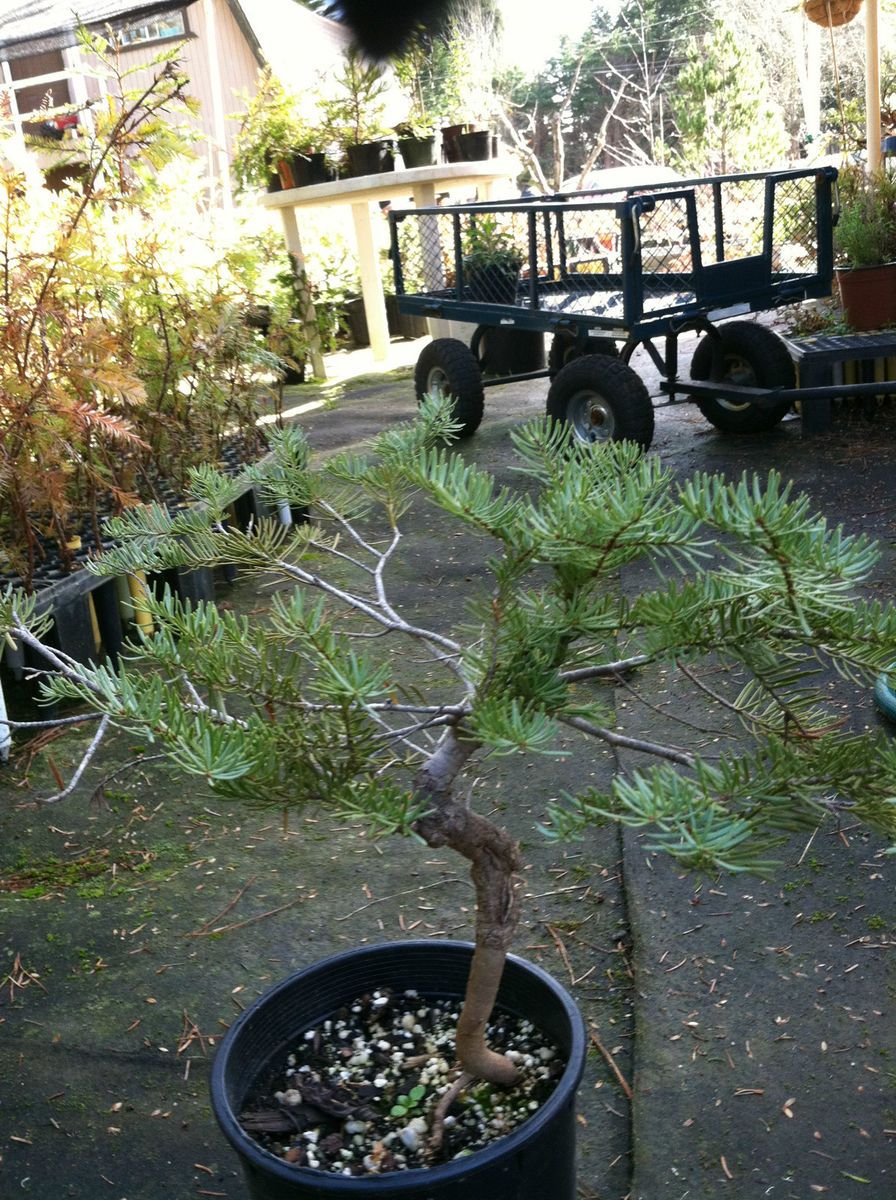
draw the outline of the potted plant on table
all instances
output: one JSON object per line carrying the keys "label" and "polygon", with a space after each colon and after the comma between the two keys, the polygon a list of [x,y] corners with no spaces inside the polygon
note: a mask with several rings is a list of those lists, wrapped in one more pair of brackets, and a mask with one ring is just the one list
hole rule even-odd
{"label": "potted plant on table", "polygon": [[258,88],[253,96],[244,98],[246,102],[235,144],[231,167],[238,190],[246,191],[258,189],[277,190],[325,182],[333,176],[328,167],[319,130],[303,117],[298,98],[287,90],[268,67],[260,75]]}
{"label": "potted plant on table", "polygon": [[431,55],[432,47],[425,45],[421,35],[412,39],[405,53],[393,62],[393,67],[397,79],[408,100],[409,108],[407,119],[394,128],[399,139],[398,148],[406,168],[434,165],[436,161],[436,131],[437,123],[431,112],[430,100],[433,88]]}
{"label": "potted plant on table", "polygon": [[860,167],[849,167],[840,171],[838,182],[841,206],[834,232],[834,245],[837,264],[835,271],[842,306],[848,323],[855,329],[862,331],[896,323],[896,176],[883,168],[868,174]]}
{"label": "potted plant on table", "polygon": [[321,99],[325,139],[339,146],[344,156],[344,170],[348,176],[360,176],[394,169],[393,138],[388,135],[385,118],[387,83],[384,69],[377,64],[366,62],[354,47],[344,53],[342,73],[336,79],[339,94]]}
{"label": "potted plant on table", "polygon": [[[0,595],[0,633],[39,653],[57,674],[44,685],[48,698],[84,701],[106,717],[87,754],[92,756],[108,722],[152,736],[180,766],[224,795],[279,806],[322,805],[379,833],[405,833],[429,848],[452,848],[469,861],[477,903],[475,947],[435,942],[368,948],[314,967],[279,986],[240,1017],[218,1052],[213,1073],[216,1114],[241,1155],[254,1200],[373,1194],[415,1200],[474,1195],[506,1200],[573,1199],[572,1100],[584,1050],[581,1026],[561,991],[508,955],[519,916],[519,847],[473,800],[482,782],[462,782],[483,755],[555,753],[557,730],[575,731],[595,747],[645,756],[606,791],[591,787],[546,807],[548,836],[567,839],[607,817],[644,830],[685,868],[767,871],[769,850],[785,832],[842,812],[894,834],[892,744],[872,731],[856,735],[843,727],[843,696],[815,686],[820,658],[844,680],[868,682],[895,657],[896,609],[844,596],[868,575],[875,557],[866,541],[831,530],[780,482],[699,477],[682,484],[630,443],[579,444],[564,427],[533,421],[512,434],[525,489],[515,492],[438,445],[453,432],[448,402],[426,400],[420,422],[379,435],[371,459],[347,452],[313,468],[302,432],[289,426],[274,436],[271,458],[236,481],[206,469],[195,475],[196,508],[171,514],[154,507],[128,513],[112,525],[118,544],[98,568],[112,574],[234,562],[284,582],[263,625],[206,604],[188,607],[170,596],[147,600],[157,632],[139,640],[117,671],[75,665],[44,644],[27,597]],[[491,591],[473,599],[456,629],[398,609],[387,582],[408,508],[424,498],[484,540]],[[676,679],[712,711],[705,724],[736,720],[711,757],[621,728],[606,685],[622,679],[649,688],[657,670],[667,691]],[[296,527],[265,520],[245,533],[225,525],[234,490],[249,481],[277,506],[308,510],[309,522]],[[520,1105],[530,1111],[532,1076],[556,1088],[529,1120],[472,1155],[460,1141],[469,1107],[487,1112],[492,1133],[506,1130]],[[511,1018],[491,1015],[494,1001],[544,1030],[556,1045],[505,1053]],[[618,588],[618,572],[627,565],[672,566],[671,576],[629,598]],[[466,991],[451,1051],[433,1025],[436,1001]],[[265,1102],[251,1105],[252,1081],[272,1068],[283,1076]]]}
{"label": "potted plant on table", "polygon": [[436,145],[435,126],[433,122],[424,118],[412,118],[395,126],[395,132],[398,138],[398,149],[405,167],[410,168],[432,166],[436,164]]}

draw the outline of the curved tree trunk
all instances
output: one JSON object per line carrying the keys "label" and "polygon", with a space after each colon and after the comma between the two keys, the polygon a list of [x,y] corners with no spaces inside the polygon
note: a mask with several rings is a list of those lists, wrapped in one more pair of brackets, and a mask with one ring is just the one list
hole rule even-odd
{"label": "curved tree trunk", "polygon": [[469,860],[476,898],[475,947],[456,1039],[456,1051],[463,1071],[502,1086],[513,1083],[517,1075],[516,1068],[506,1057],[487,1048],[484,1031],[493,1008],[506,957],[518,923],[520,909],[513,880],[521,865],[517,843],[505,832],[455,798],[453,788],[457,776],[478,744],[472,740],[462,740],[454,727],[446,732],[433,754],[419,770],[415,779],[415,790],[426,797],[432,811],[418,823],[417,830],[431,848],[448,846]]}

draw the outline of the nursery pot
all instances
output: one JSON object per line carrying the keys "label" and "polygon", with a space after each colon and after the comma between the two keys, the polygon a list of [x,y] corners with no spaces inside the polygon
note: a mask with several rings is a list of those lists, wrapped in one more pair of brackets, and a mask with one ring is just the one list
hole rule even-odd
{"label": "nursery pot", "polygon": [[583,1072],[587,1045],[583,1021],[567,992],[539,967],[509,955],[497,1000],[501,1007],[529,1020],[556,1041],[569,1061],[553,1093],[535,1114],[510,1134],[472,1154],[431,1168],[417,1168],[364,1177],[349,1177],[294,1166],[266,1151],[242,1130],[237,1119],[258,1078],[293,1047],[300,1034],[371,988],[414,989],[426,998],[463,995],[473,949],[469,943],[424,940],[368,946],[338,954],[300,972],[273,988],[239,1016],[221,1043],[214,1060],[211,1083],[212,1106],[221,1129],[239,1156],[252,1200],[440,1200],[575,1200],[575,1094]]}
{"label": "nursery pot", "polygon": [[458,139],[462,133],[468,132],[472,127],[468,124],[457,124],[443,127],[441,131],[442,137],[443,156],[447,162],[454,162],[461,161],[461,154]]}
{"label": "nursery pot", "polygon": [[491,157],[492,149],[492,134],[487,130],[475,130],[461,133],[456,137],[461,161],[478,161],[485,160]]}
{"label": "nursery pot", "polygon": [[371,142],[350,146],[346,150],[350,176],[360,176],[390,171],[394,170],[394,159],[392,142],[385,140]]}
{"label": "nursery pot", "polygon": [[329,182],[333,176],[327,166],[325,154],[320,151],[308,154],[297,154],[292,157],[291,163],[296,186],[300,187]]}
{"label": "nursery pot", "polygon": [[426,318],[414,314],[402,313],[399,308],[398,297],[393,294],[386,294],[385,299],[388,329],[391,335],[411,339],[425,336],[428,332],[428,326]]}
{"label": "nursery pot", "polygon": [[467,266],[465,274],[468,299],[478,302],[506,305],[514,304],[520,272],[519,266],[502,263],[492,263],[481,266]]}
{"label": "nursery pot", "polygon": [[422,167],[435,165],[435,136],[423,138],[401,138],[398,142],[398,148],[406,168]]}
{"label": "nursery pot", "polygon": [[476,328],[470,343],[471,352],[476,357],[483,375],[494,376],[521,374],[543,370],[546,364],[544,333],[540,331],[481,325]]}
{"label": "nursery pot", "polygon": [[857,331],[875,330],[885,325],[896,323],[896,262],[876,266],[844,269],[840,268],[835,269],[840,295],[841,304],[847,321]]}
{"label": "nursery pot", "polygon": [[370,346],[370,338],[363,298],[359,296],[347,298],[343,305],[343,309],[346,323],[354,344],[358,347]]}

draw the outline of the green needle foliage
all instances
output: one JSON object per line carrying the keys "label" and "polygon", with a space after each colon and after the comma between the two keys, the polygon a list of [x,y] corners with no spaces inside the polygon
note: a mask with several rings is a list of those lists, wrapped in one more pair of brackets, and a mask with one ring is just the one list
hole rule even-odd
{"label": "green needle foliage", "polygon": [[[506,487],[447,448],[453,430],[447,405],[431,399],[416,422],[376,437],[369,455],[345,454],[316,466],[297,426],[276,432],[268,459],[234,482],[207,468],[193,474],[195,506],[172,514],[156,506],[131,510],[109,524],[117,544],[95,568],[108,575],[234,563],[278,586],[265,620],[242,618],[208,603],[190,607],[168,594],[146,600],[156,631],[135,641],[117,670],[60,662],[44,688],[47,700],[78,700],[164,747],[178,766],[225,794],[261,805],[321,806],[364,823],[375,834],[401,832],[433,846],[450,845],[470,860],[477,893],[477,948],[508,949],[517,920],[517,848],[507,834],[476,813],[456,781],[471,759],[486,754],[556,754],[559,730],[574,729],[600,747],[639,755],[605,792],[590,788],[551,805],[544,831],[552,839],[578,838],[593,823],[611,820],[648,832],[648,843],[690,869],[768,872],[776,845],[788,832],[845,812],[891,836],[896,830],[896,743],[881,733],[852,731],[843,716],[848,703],[868,706],[872,679],[896,660],[896,608],[865,601],[857,591],[878,560],[873,544],[830,527],[776,475],[730,482],[702,474],[679,485],[657,459],[628,444],[581,445],[562,427],[535,420],[513,432],[520,488]],[[428,502],[481,539],[492,587],[444,626],[425,627],[390,599],[389,570],[408,509]],[[698,721],[711,738],[683,723],[678,745],[624,730],[610,685],[648,693],[660,671],[670,694],[697,699]],[[305,507],[309,521],[291,527],[266,519],[244,532],[225,525],[225,510],[248,482],[272,503]],[[0,597],[0,633],[26,638],[34,613],[22,595]],[[458,1053],[471,1073],[489,1076],[499,1056],[469,1048],[459,1028]],[[429,661],[429,694],[420,695],[421,659]],[[687,749],[688,741],[711,745],[710,756]]]}

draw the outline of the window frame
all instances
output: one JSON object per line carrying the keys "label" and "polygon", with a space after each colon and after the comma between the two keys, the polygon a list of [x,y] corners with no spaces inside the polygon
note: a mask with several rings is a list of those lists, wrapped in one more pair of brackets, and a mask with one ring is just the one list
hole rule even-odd
{"label": "window frame", "polygon": [[[187,8],[178,6],[173,8],[167,12],[143,19],[138,18],[134,22],[123,25],[117,31],[121,52],[161,45],[187,40],[195,36],[189,25]],[[128,30],[135,30],[144,29],[150,24],[164,17],[179,15],[184,29],[178,33],[162,36],[142,37],[132,41],[122,41],[122,35]]]}

